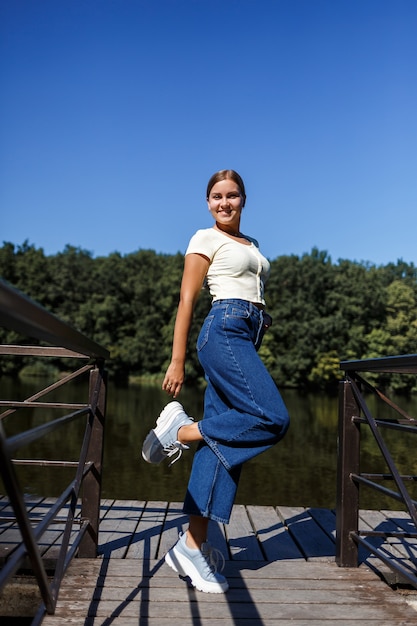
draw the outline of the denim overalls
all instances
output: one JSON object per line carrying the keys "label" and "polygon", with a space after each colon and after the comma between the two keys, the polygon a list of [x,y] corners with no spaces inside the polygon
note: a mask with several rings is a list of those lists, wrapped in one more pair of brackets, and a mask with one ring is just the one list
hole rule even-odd
{"label": "denim overalls", "polygon": [[183,510],[186,514],[202,516],[224,523],[228,523],[235,497],[241,469],[243,463],[271,447],[285,435],[289,425],[289,415],[278,390],[257,352],[261,344],[264,332],[263,311],[248,301],[238,299],[216,300],[203,324],[197,342],[198,357],[206,375],[207,387],[205,392],[203,420],[198,423],[204,440],[199,446],[195,454]]}

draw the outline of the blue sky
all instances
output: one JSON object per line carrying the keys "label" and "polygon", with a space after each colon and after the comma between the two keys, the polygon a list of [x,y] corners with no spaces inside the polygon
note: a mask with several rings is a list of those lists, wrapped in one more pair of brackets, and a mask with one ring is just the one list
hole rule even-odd
{"label": "blue sky", "polygon": [[26,240],[52,255],[69,244],[90,251],[95,256],[149,249],[168,254],[184,251],[194,230],[213,225],[205,204],[206,181],[217,169],[234,168],[245,178],[248,198],[241,229],[259,240],[263,251],[271,260],[281,255],[310,253],[313,247],[327,251],[335,263],[339,258],[383,264],[400,259],[417,264],[417,1],[411,0],[0,0],[0,244],[5,241],[20,245]]}

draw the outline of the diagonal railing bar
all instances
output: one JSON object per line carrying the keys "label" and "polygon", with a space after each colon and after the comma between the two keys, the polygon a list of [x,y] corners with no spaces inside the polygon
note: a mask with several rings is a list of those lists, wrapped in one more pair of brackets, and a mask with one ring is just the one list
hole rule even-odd
{"label": "diagonal railing bar", "polygon": [[78,467],[78,461],[49,460],[37,459],[12,459],[14,465],[27,466],[33,466],[64,467],[68,468],[73,467]]}
{"label": "diagonal railing bar", "polygon": [[[377,427],[385,428],[391,430],[396,430],[412,434],[417,434],[417,425],[410,425],[402,423],[400,420],[382,419],[374,419],[375,423]],[[360,424],[368,424],[367,420],[364,418],[357,417],[352,419],[354,422]]]}
{"label": "diagonal railing bar", "polygon": [[375,388],[375,392],[378,397],[386,404],[395,410],[399,414],[401,415],[408,421],[417,423],[417,421],[414,417],[410,416],[407,412],[400,407],[384,394],[377,388]]}
{"label": "diagonal railing bar", "polygon": [[0,345],[0,355],[16,356],[38,356],[56,358],[64,358],[89,359],[88,355],[77,352],[64,348],[53,346],[45,346],[2,344],[4,345]]}
{"label": "diagonal railing bar", "polygon": [[379,389],[370,384],[368,381],[361,376],[355,372],[355,377],[358,382],[380,398],[383,402],[395,410],[399,414],[409,421],[417,422],[417,420],[409,415],[405,410],[400,407],[389,398]]}
{"label": "diagonal railing bar", "polygon": [[[69,374],[54,383],[32,395],[24,401],[27,402],[33,402],[53,391],[61,387],[65,384],[73,380],[83,374],[91,370],[94,364],[88,364]],[[0,414],[0,419],[2,419],[8,415],[14,413],[17,409],[11,409]]]}
{"label": "diagonal railing bar", "polygon": [[401,531],[389,531],[363,530],[359,530],[358,533],[361,536],[365,536],[393,538],[417,538],[417,533],[412,533]]}
{"label": "diagonal railing bar", "polygon": [[50,409],[48,408],[61,409],[72,409],[70,408],[78,409],[83,408],[87,405],[84,403],[62,402],[63,403],[55,402],[43,402],[35,401],[37,402],[22,401],[4,400],[0,400],[0,406],[8,406],[12,407],[16,409],[29,408],[43,408]]}
{"label": "diagonal railing bar", "polygon": [[[32,515],[28,514],[30,515],[28,516],[29,520],[32,525],[37,524],[38,524],[43,521],[45,516],[41,517],[36,517]],[[49,524],[54,524],[61,525],[65,522],[65,518],[61,517],[57,517],[55,518],[50,520]],[[5,516],[6,517],[0,517],[0,521],[8,521],[6,522],[14,521],[14,518]],[[79,523],[80,525],[81,521],[80,520],[74,519],[74,523]],[[35,537],[38,538],[37,534]]]}
{"label": "diagonal railing bar", "polygon": [[374,554],[380,559],[391,569],[395,571],[400,574],[403,579],[408,581],[411,586],[417,587],[417,581],[415,572],[409,570],[396,561],[394,562],[391,555],[384,554],[384,552],[360,535],[355,533],[352,534],[352,539],[356,542],[364,547],[369,551]]}
{"label": "diagonal railing bar", "polygon": [[[392,490],[366,477],[362,474],[351,474],[351,479],[356,482],[360,483],[377,491],[389,497],[398,501],[403,502],[403,496],[399,493]],[[417,502],[410,498],[410,502],[415,506]],[[393,481],[395,479],[392,477]]]}
{"label": "diagonal railing bar", "polygon": [[372,415],[354,379],[347,374],[347,379],[351,384],[356,400],[364,414],[377,444],[387,464],[410,515],[416,527],[417,527],[417,514],[416,509],[401,478],[401,476],[389,451],[384,441]]}
{"label": "diagonal railing bar", "polygon": [[[361,477],[362,476],[371,480],[393,480],[393,476],[390,474],[377,474],[365,473],[361,473]],[[417,481],[417,475],[412,474],[414,475],[401,475],[401,479],[404,481]]]}
{"label": "diagonal railing bar", "polygon": [[7,444],[9,452],[12,454],[22,446],[33,442],[45,435],[68,423],[73,421],[79,417],[86,414],[89,410],[89,406],[84,406],[84,407],[74,412],[56,419],[52,422],[50,422],[41,425],[17,435],[10,437]]}

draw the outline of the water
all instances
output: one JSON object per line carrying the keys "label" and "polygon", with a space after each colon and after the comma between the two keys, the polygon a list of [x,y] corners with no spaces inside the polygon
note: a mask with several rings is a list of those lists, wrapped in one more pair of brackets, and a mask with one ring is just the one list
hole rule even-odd
{"label": "water", "polygon": [[[336,396],[306,394],[291,390],[281,390],[291,416],[291,427],[283,441],[273,448],[244,465],[236,500],[237,504],[307,506],[334,508],[336,503],[337,429],[338,401]],[[179,502],[183,500],[191,465],[192,453],[184,453],[180,461],[170,468],[166,462],[158,466],[151,466],[141,459],[142,442],[168,398],[157,386],[145,385],[120,388],[109,385],[105,441],[102,497],[116,499],[157,500]],[[77,460],[84,424],[72,423],[20,451],[16,456],[20,458],[43,458]],[[73,470],[61,469],[18,467],[19,478],[26,493],[55,497],[72,477]],[[413,441],[405,442],[404,437],[390,431],[387,438],[394,450],[401,471],[410,474],[416,471]],[[11,434],[23,428],[28,428],[48,419],[52,413],[46,410],[28,410],[18,412],[4,420],[7,433]],[[47,383],[42,381],[13,381],[3,378],[0,382],[0,398],[23,399]],[[375,444],[364,430],[363,444],[364,471],[380,472],[386,470]],[[202,392],[195,389],[184,389],[179,399],[191,415],[199,419],[202,414]],[[387,498],[383,499],[367,489],[365,499],[361,497],[361,507],[400,509],[400,504]],[[79,386],[74,385],[53,398],[62,401],[83,401]],[[411,413],[414,404],[413,400],[400,399],[401,406]]]}

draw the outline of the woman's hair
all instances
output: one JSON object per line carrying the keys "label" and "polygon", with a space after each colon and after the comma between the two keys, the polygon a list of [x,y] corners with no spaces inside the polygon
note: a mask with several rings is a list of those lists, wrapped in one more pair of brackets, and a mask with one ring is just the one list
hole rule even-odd
{"label": "woman's hair", "polygon": [[238,186],[242,195],[243,199],[243,207],[246,201],[246,195],[244,183],[240,175],[236,171],[229,169],[225,170],[221,170],[212,175],[208,183],[207,188],[206,197],[208,201],[211,190],[215,184],[219,182],[224,180],[229,179],[235,182]]}

